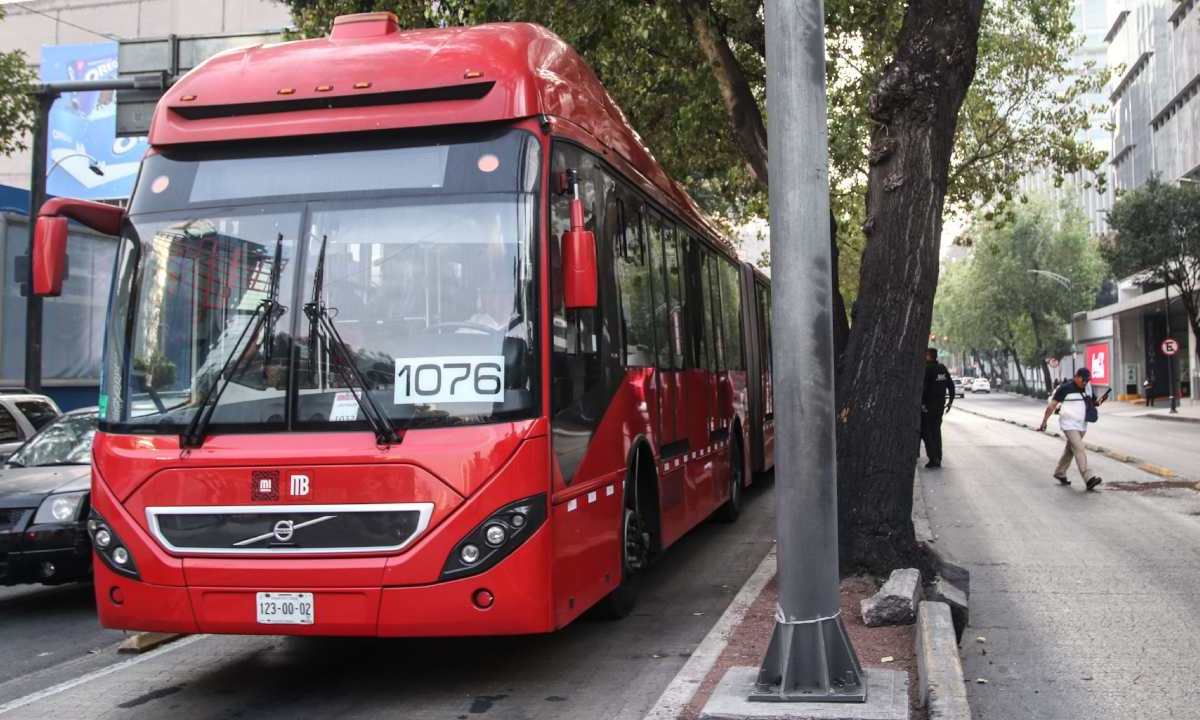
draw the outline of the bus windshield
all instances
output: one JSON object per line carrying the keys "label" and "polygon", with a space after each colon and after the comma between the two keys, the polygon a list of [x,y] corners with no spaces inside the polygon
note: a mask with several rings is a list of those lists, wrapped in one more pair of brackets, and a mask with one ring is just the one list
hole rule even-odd
{"label": "bus windshield", "polygon": [[498,421],[528,416],[535,407],[533,379],[536,375],[534,262],[538,144],[528,132],[509,131],[466,142],[407,142],[268,144],[234,149],[218,157],[166,152],[146,158],[131,207],[130,221],[118,255],[105,351],[101,427],[116,432],[182,432],[209,396],[212,432],[354,429],[368,428],[362,389],[395,425],[416,427]]}

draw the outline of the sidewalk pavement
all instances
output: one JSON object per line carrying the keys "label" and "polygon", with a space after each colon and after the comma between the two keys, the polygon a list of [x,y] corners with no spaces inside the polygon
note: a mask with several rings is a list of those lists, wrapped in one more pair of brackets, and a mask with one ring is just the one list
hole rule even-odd
{"label": "sidewalk pavement", "polygon": [[1179,401],[1177,407],[1177,413],[1170,413],[1169,402],[1160,400],[1152,407],[1148,407],[1143,404],[1127,402],[1114,402],[1106,403],[1105,410],[1110,414],[1115,416],[1200,423],[1200,403],[1193,403],[1189,397]]}

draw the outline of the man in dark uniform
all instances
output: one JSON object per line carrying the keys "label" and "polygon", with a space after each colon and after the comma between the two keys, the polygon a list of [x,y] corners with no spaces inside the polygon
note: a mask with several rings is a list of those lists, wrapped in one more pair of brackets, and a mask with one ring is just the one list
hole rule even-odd
{"label": "man in dark uniform", "polygon": [[955,391],[948,369],[937,360],[937,349],[927,348],[921,411],[921,436],[928,459],[927,468],[941,468],[942,450],[941,425],[944,412],[949,412],[955,397]]}

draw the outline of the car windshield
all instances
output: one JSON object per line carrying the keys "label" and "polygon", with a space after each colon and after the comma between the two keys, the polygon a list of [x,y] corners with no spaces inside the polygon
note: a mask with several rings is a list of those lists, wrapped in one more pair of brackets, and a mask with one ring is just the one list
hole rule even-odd
{"label": "car windshield", "polygon": [[96,414],[86,413],[63,416],[47,425],[35,435],[7,460],[10,465],[26,467],[77,464],[88,465],[91,461],[91,448],[97,426]]}
{"label": "car windshield", "polygon": [[342,144],[269,145],[212,159],[163,154],[147,157],[133,201],[131,220],[117,259],[101,400],[102,427],[112,431],[177,432],[188,425],[208,394],[215,398],[212,431],[365,429],[367,417],[356,394],[361,376],[377,406],[394,422],[418,426],[496,421],[526,415],[534,408],[534,240],[538,144],[528,132],[508,131],[470,142],[398,145],[395,141],[349,151]]}

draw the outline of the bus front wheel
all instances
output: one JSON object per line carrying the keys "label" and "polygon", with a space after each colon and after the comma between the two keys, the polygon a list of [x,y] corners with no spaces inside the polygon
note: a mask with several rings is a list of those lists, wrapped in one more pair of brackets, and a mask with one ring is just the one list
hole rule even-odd
{"label": "bus front wheel", "polygon": [[621,577],[619,585],[596,605],[596,617],[607,620],[617,620],[626,617],[633,611],[637,599],[636,576],[646,565],[648,556],[647,545],[647,535],[640,517],[635,509],[626,507],[622,518]]}

